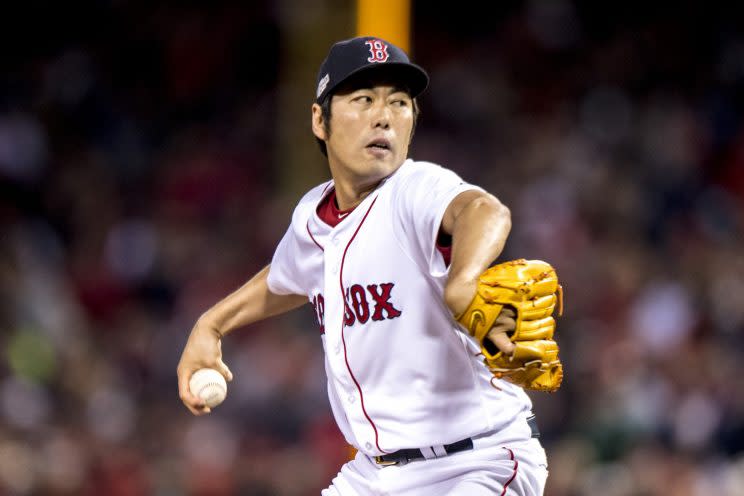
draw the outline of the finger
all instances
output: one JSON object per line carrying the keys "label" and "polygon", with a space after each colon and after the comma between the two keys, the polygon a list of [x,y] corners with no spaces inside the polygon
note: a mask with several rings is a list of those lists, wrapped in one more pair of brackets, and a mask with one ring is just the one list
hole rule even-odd
{"label": "finger", "polygon": [[515,318],[516,317],[516,313],[514,309],[510,307],[506,306],[504,306],[501,311],[499,315],[499,317],[503,317],[502,316],[506,317]]}
{"label": "finger", "polygon": [[191,413],[197,416],[201,416],[207,414],[211,412],[211,409],[205,405],[204,405],[200,407],[194,407],[187,404],[186,403],[187,408],[191,411]]}
{"label": "finger", "polygon": [[194,395],[189,393],[191,397],[187,398],[181,396],[182,401],[192,414],[199,416],[206,414],[211,412],[211,409],[205,404],[204,400]]}
{"label": "finger", "polygon": [[193,372],[182,369],[178,369],[178,379],[179,395],[183,403],[194,413],[194,409],[200,409],[206,406],[203,400],[190,391],[189,383],[192,373]]}
{"label": "finger", "polygon": [[513,317],[508,315],[503,314],[496,318],[494,323],[494,327],[497,327],[504,331],[510,331],[516,329],[516,321]]}
{"label": "finger", "polygon": [[218,359],[217,364],[217,369],[225,378],[228,382],[232,381],[233,377],[232,373],[228,367],[222,360],[223,359]]}
{"label": "finger", "polygon": [[508,337],[505,332],[493,328],[486,337],[501,351],[507,355],[512,355],[514,351],[515,347],[514,343]]}

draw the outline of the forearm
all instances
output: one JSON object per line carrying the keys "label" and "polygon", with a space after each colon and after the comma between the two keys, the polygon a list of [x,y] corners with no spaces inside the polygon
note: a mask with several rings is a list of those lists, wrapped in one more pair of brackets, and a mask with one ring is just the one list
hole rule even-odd
{"label": "forearm", "polygon": [[465,206],[455,220],[452,232],[453,243],[450,273],[450,279],[459,280],[475,280],[502,252],[511,228],[511,218],[509,209],[493,197],[480,197],[473,200]]}
{"label": "forearm", "polygon": [[502,252],[511,228],[511,217],[509,209],[491,195],[481,195],[467,202],[454,217],[450,227],[453,241],[450,271],[445,291],[446,302],[455,315],[465,310],[473,296],[478,277]]}
{"label": "forearm", "polygon": [[221,344],[221,337],[234,329],[295,308],[308,301],[303,295],[276,295],[269,290],[267,283],[268,265],[240,288],[216,304],[202,315],[192,330],[182,353],[177,370],[179,385],[179,395],[189,410],[196,415],[202,415],[210,411],[205,402],[190,391],[189,380],[194,372],[202,368],[212,368],[217,370],[228,380],[232,380],[232,374],[222,359]]}
{"label": "forearm", "polygon": [[298,307],[307,302],[307,298],[302,295],[278,295],[271,292],[268,287],[267,280],[270,267],[268,265],[242,286],[209,309],[199,318],[199,324],[211,328],[222,337],[235,329],[272,316],[280,314]]}

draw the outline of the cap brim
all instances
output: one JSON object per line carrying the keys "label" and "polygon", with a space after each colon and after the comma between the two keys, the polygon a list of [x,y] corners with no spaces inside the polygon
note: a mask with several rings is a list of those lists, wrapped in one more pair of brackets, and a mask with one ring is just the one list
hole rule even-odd
{"label": "cap brim", "polygon": [[360,78],[368,74],[380,74],[382,78],[401,83],[408,89],[412,98],[414,98],[421,94],[427,87],[429,82],[429,77],[425,70],[417,65],[411,63],[397,62],[388,62],[390,63],[366,65],[350,73],[343,79],[328,87],[316,101],[320,102],[345,84],[352,81],[356,78]]}

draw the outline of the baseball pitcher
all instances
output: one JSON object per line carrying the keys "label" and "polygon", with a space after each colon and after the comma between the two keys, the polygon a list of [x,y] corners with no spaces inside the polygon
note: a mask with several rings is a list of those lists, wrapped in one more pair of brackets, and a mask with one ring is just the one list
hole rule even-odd
{"label": "baseball pitcher", "polygon": [[554,336],[554,309],[561,306],[561,291],[555,271],[547,262],[519,259],[489,267],[502,251],[511,227],[510,211],[495,197],[441,166],[407,158],[418,112],[416,99],[428,85],[429,76],[399,48],[381,38],[359,37],[334,44],[320,67],[311,117],[312,130],[329,164],[331,179],[310,190],[300,201],[270,263],[243,286],[203,314],[191,332],[178,367],[179,391],[184,404],[197,416],[210,411],[187,387],[193,371],[206,367],[217,368],[229,381],[233,377],[221,357],[220,339],[231,330],[310,302],[314,307],[325,357],[329,399],[335,419],[346,440],[359,451],[341,470],[322,495],[542,495],[547,476],[547,463],[526,389],[555,392],[563,377]]}

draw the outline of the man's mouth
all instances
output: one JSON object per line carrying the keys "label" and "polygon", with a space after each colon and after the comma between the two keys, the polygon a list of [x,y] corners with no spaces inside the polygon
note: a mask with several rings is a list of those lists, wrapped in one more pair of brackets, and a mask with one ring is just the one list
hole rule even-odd
{"label": "man's mouth", "polygon": [[367,148],[370,148],[376,150],[389,150],[390,148],[390,144],[388,140],[382,139],[377,139],[370,142],[367,146]]}

